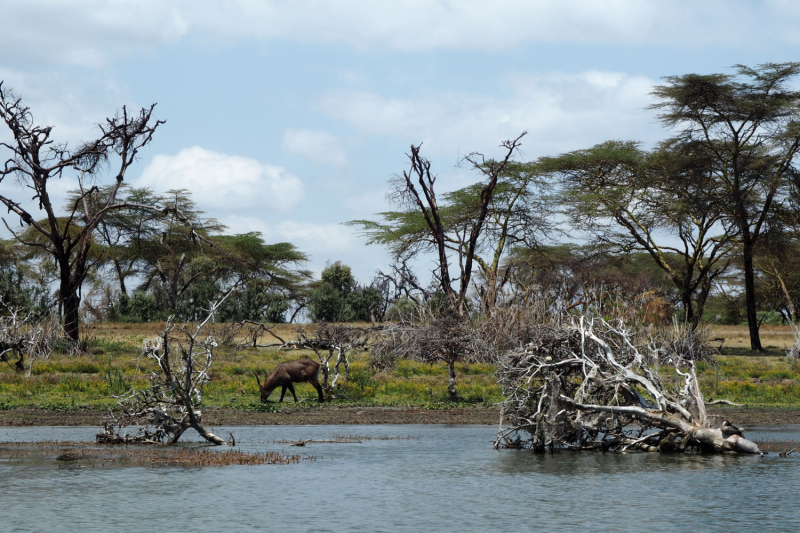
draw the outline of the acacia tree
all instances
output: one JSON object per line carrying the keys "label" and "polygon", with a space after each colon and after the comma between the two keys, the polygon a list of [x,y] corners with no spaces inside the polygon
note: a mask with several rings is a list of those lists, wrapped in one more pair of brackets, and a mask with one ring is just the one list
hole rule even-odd
{"label": "acacia tree", "polygon": [[[127,208],[110,212],[97,227],[97,243],[103,246],[102,262],[106,267],[111,269],[116,280],[121,294],[128,294],[127,280],[143,274],[147,264],[147,259],[155,253],[159,237],[165,229],[164,219],[160,214],[148,209]],[[118,198],[125,203],[151,206],[166,203],[167,197],[156,194],[151,188],[132,188],[124,186],[117,192]],[[98,194],[89,199],[101,204],[106,202],[108,195],[112,192],[109,187],[102,187]],[[75,191],[71,201],[75,201],[81,191]]]}
{"label": "acacia tree", "polygon": [[[585,312],[597,307],[601,315],[622,316],[636,323],[665,324],[670,322],[675,313],[676,305],[680,300],[678,291],[665,273],[647,252],[609,253],[608,247],[565,243],[533,250],[519,249],[510,259],[514,269],[512,282],[515,288],[515,296],[510,302],[511,306],[543,308],[551,315],[562,310],[573,310]],[[679,258],[674,254],[664,253],[666,260],[675,264],[680,264]]]}
{"label": "acacia tree", "polygon": [[[225,267],[205,252],[219,253],[219,249],[211,239],[212,233],[221,231],[226,227],[213,218],[204,218],[191,199],[189,190],[168,190],[165,202],[173,208],[170,215],[162,218],[160,226],[160,235],[147,234],[144,237],[149,239],[141,245],[145,253],[142,258],[143,264],[142,269],[144,280],[138,290],[146,291],[156,284],[166,300],[162,304],[173,313],[176,311],[180,297],[201,280],[209,277],[214,278],[213,273]],[[203,294],[200,300],[205,301],[218,295],[213,294]],[[140,237],[133,234],[134,242]]]}
{"label": "acacia tree", "polygon": [[762,243],[754,259],[755,268],[763,275],[758,276],[756,287],[763,308],[776,311],[782,315],[784,319],[792,323],[797,321],[800,307],[800,264],[798,236],[793,232],[782,232]]}
{"label": "acacia tree", "polygon": [[[137,301],[148,316],[134,314],[133,319],[153,318],[154,314],[174,314],[182,319],[196,319],[199,305],[237,285],[235,290],[217,312],[222,320],[255,320],[281,318],[288,309],[288,302],[305,289],[310,273],[298,268],[308,258],[291,243],[266,244],[258,232],[222,236],[225,226],[197,210],[188,190],[171,190],[164,194],[157,194],[149,189],[124,188],[118,193],[130,204],[151,204],[168,206],[170,216],[139,208],[129,208],[111,213],[97,229],[96,238],[103,252],[101,262],[106,274],[118,283],[120,305],[113,310],[126,315],[127,301]],[[137,275],[142,281],[131,299],[120,296],[127,293],[125,279]],[[107,301],[114,301],[113,291],[107,289]],[[102,201],[106,189],[101,189],[98,201]]]}
{"label": "acacia tree", "polygon": [[219,271],[221,275],[217,280],[218,285],[224,288],[235,284],[239,287],[220,309],[220,318],[224,320],[266,320],[272,322],[284,322],[291,302],[295,302],[307,292],[307,286],[311,276],[310,272],[299,267],[307,261],[307,256],[290,243],[281,243],[267,244],[258,232],[244,234],[211,236],[211,240],[217,247],[215,254],[220,264]]}
{"label": "acacia tree", "polygon": [[[51,139],[52,127],[36,125],[30,111],[15,94],[0,83],[0,115],[12,139],[0,140],[0,149],[5,152],[5,161],[0,173],[0,183],[13,176],[31,192],[35,207],[31,208],[12,198],[0,195],[0,203],[20,218],[21,223],[42,237],[41,241],[28,241],[3,219],[6,227],[21,243],[39,247],[52,257],[57,265],[59,274],[59,298],[64,312],[64,329],[70,339],[78,341],[79,310],[81,299],[81,287],[93,264],[89,257],[95,231],[108,213],[128,207],[128,203],[118,201],[116,194],[123,182],[125,175],[142,148],[149,144],[156,130],[164,122],[151,118],[155,104],[132,114],[125,106],[99,126],[100,134],[98,138],[78,145],[74,150]],[[72,173],[78,176],[80,193],[67,209],[66,217],[58,217],[50,192],[50,183]],[[114,164],[113,179],[105,202],[97,205],[84,200],[99,191],[97,186],[86,187],[86,179],[98,179],[106,164]]]}
{"label": "acacia tree", "polygon": [[704,156],[674,143],[666,143],[651,153],[641,150],[636,143],[611,141],[589,149],[569,153],[556,158],[545,158],[543,163],[561,175],[563,184],[562,199],[573,225],[589,232],[594,241],[612,252],[625,254],[637,250],[646,252],[677,288],[685,321],[696,327],[699,322],[714,279],[724,272],[729,263],[729,254],[734,248],[737,229],[727,218],[709,162]]}
{"label": "acacia tree", "polygon": [[666,126],[682,129],[675,141],[705,154],[708,161],[712,162],[711,175],[717,184],[725,214],[739,231],[740,254],[745,284],[745,305],[752,350],[762,350],[757,312],[754,256],[759,240],[769,232],[777,212],[788,203],[792,178],[799,173],[795,160],[800,149],[800,92],[787,86],[790,80],[800,72],[800,63],[767,63],[754,68],[736,65],[736,75],[719,74],[701,75],[693,74],[667,77],[664,85],[656,87],[653,93],[659,101],[651,107],[661,111],[660,119]]}

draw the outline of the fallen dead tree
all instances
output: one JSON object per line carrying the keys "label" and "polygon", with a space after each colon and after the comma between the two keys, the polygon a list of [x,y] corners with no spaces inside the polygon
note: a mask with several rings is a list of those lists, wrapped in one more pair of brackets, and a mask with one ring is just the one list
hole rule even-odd
{"label": "fallen dead tree", "polygon": [[[684,451],[762,453],[757,445],[745,438],[740,430],[726,421],[721,427],[711,427],[697,379],[694,361],[670,347],[675,343],[654,341],[636,342],[633,335],[620,323],[612,324],[601,319],[578,317],[571,324],[556,328],[540,326],[533,336],[534,340],[522,348],[506,352],[499,360],[498,378],[507,399],[503,407],[503,419],[510,425],[499,432],[494,447],[526,447],[538,452],[561,450],[595,450],[669,452]],[[662,372],[680,378],[671,382],[662,380]]]}

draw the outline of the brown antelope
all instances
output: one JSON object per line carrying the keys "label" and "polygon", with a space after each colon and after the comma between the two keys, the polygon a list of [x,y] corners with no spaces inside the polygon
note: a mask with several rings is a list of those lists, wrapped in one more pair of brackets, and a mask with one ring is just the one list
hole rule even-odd
{"label": "brown antelope", "polygon": [[258,373],[254,371],[261,393],[261,402],[264,403],[268,402],[268,397],[274,389],[280,386],[282,390],[279,403],[283,401],[287,389],[291,392],[296,403],[298,402],[293,385],[293,383],[298,383],[309,382],[317,390],[319,398],[319,402],[324,402],[322,388],[318,379],[318,375],[320,364],[308,359],[300,359],[291,361],[280,363],[270,375],[266,376],[262,386]]}

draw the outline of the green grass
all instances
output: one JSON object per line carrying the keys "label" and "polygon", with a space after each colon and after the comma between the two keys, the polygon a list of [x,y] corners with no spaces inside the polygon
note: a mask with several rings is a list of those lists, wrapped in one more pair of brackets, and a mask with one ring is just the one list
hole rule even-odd
{"label": "green grass", "polygon": [[[146,373],[153,363],[139,356],[143,336],[127,332],[124,336],[106,331],[93,334],[86,344],[92,355],[73,356],[56,352],[49,359],[35,361],[29,376],[17,373],[8,365],[0,365],[0,410],[18,407],[33,407],[57,410],[113,407],[116,403],[115,395],[123,394],[132,387],[141,388],[147,385]],[[502,401],[500,390],[494,380],[494,367],[489,364],[456,365],[459,398],[455,404],[448,399],[446,366],[439,364],[430,365],[404,360],[399,361],[395,373],[375,373],[370,371],[368,353],[360,352],[351,356],[351,378],[340,376],[332,403],[389,406],[414,405],[433,408],[496,403]],[[269,372],[282,361],[315,356],[310,350],[278,351],[274,349],[248,349],[236,351],[219,347],[211,372],[211,380],[204,389],[204,406],[270,412],[281,408],[275,404],[262,405],[259,400],[259,391],[252,371]],[[316,391],[308,384],[300,384],[296,386],[298,398],[313,406],[317,397]],[[271,400],[277,401],[280,390],[273,392]]]}
{"label": "green grass", "polygon": [[706,364],[698,367],[702,393],[706,398],[725,399],[738,403],[762,406],[800,406],[800,362],[790,363],[783,356],[767,355],[754,356],[730,355],[717,356],[717,366]]}
{"label": "green grass", "polygon": [[[117,403],[113,396],[123,394],[132,387],[143,388],[147,385],[146,374],[153,363],[139,356],[144,334],[129,326],[115,330],[106,325],[103,330],[92,333],[85,342],[92,354],[77,357],[55,352],[48,360],[35,361],[29,377],[16,373],[10,365],[0,364],[0,410],[26,406],[56,410],[112,407]],[[494,377],[495,367],[486,364],[456,365],[458,401],[451,403],[447,389],[447,371],[443,364],[429,365],[401,359],[392,373],[374,372],[369,368],[367,352],[352,355],[350,380],[341,376],[334,394],[336,404],[391,406],[410,405],[435,408],[497,404],[503,399]],[[698,368],[702,391],[706,398],[723,399],[755,406],[775,406],[800,407],[800,363],[789,364],[784,358],[782,349],[772,348],[765,355],[752,353],[742,346],[725,347],[716,365],[700,364]],[[211,372],[212,379],[204,391],[204,406],[258,411],[281,409],[277,404],[261,405],[253,371],[271,371],[281,361],[314,356],[310,351],[279,351],[272,349],[248,349],[236,351],[220,347]],[[296,386],[298,398],[308,400],[303,404],[314,405],[317,393],[308,383]],[[677,386],[681,380],[664,369],[666,380]],[[274,391],[271,399],[276,402],[280,391]]]}

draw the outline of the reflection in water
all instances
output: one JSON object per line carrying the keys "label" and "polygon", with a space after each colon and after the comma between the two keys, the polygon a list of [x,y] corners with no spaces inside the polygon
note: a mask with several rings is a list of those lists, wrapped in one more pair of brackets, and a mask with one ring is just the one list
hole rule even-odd
{"label": "reflection in water", "polygon": [[[237,466],[218,468],[73,468],[53,461],[18,465],[0,463],[0,531],[37,530],[80,531],[128,529],[132,523],[166,529],[345,531],[486,531],[571,530],[610,531],[741,530],[798,531],[800,526],[796,497],[800,492],[800,458],[683,455],[575,453],[536,455],[526,451],[493,451],[494,427],[419,426],[320,426],[215,428],[222,433],[233,431],[243,451],[282,451],[316,456],[318,461],[293,465]],[[92,440],[94,428],[0,428],[0,441],[40,439]],[[277,440],[330,439],[337,435],[414,436],[415,440],[377,440],[354,444],[320,444],[297,448],[273,442]],[[760,427],[759,440],[799,440],[800,427],[776,432]]]}

